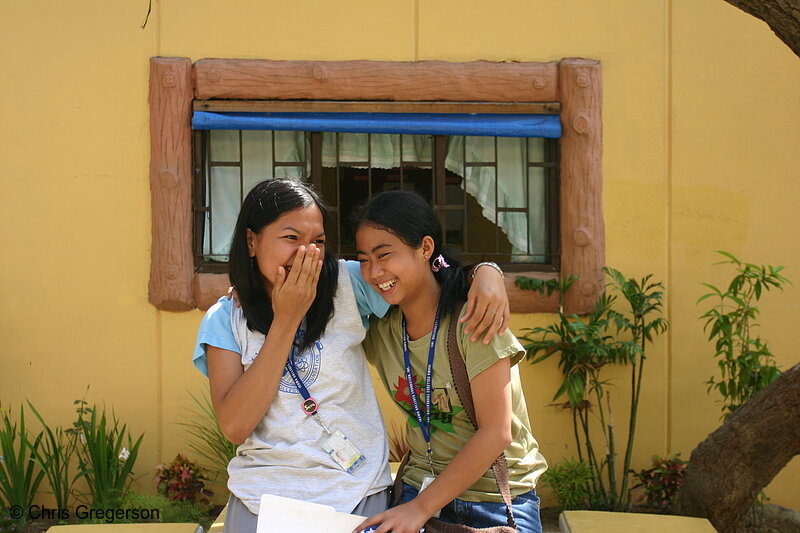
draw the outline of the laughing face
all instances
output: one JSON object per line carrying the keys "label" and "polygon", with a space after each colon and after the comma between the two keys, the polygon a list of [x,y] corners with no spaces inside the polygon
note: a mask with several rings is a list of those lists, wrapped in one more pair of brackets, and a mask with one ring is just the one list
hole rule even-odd
{"label": "laughing face", "polygon": [[324,253],[325,237],[322,214],[316,204],[307,207],[294,209],[286,212],[270,224],[266,225],[257,233],[247,229],[247,239],[250,256],[256,259],[260,271],[264,278],[266,291],[270,294],[278,273],[278,268],[283,267],[289,273],[299,248],[303,246],[307,249],[310,244],[315,244]]}
{"label": "laughing face", "polygon": [[356,231],[356,239],[358,258],[361,263],[362,277],[373,286],[390,305],[403,305],[414,299],[420,290],[430,286],[431,274],[428,260],[433,250],[433,240],[429,237],[424,238],[421,246],[417,248],[411,247],[391,232],[370,225],[363,225]]}

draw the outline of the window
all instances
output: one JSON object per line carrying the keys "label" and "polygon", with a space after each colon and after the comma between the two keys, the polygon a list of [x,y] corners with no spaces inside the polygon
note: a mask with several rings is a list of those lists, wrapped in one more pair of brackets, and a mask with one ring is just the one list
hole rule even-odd
{"label": "window", "polygon": [[247,130],[207,130],[195,132],[195,229],[194,251],[196,268],[201,272],[224,272],[233,229],[243,196],[259,181],[274,177],[285,177],[307,180],[313,175],[317,187],[330,209],[331,218],[328,229],[329,244],[340,257],[355,258],[355,247],[347,217],[360,202],[381,191],[400,188],[417,192],[433,204],[441,216],[446,244],[460,251],[466,262],[490,260],[503,264],[505,269],[557,271],[558,216],[557,203],[558,179],[558,141],[553,139],[450,135],[381,134]]}
{"label": "window", "polygon": [[[508,264],[526,265],[526,274],[545,279],[575,275],[580,278],[564,299],[567,313],[589,313],[603,290],[604,234],[601,198],[602,182],[602,86],[599,61],[576,58],[547,63],[519,62],[494,63],[483,61],[452,63],[441,61],[404,62],[336,61],[332,62],[205,59],[192,63],[188,58],[151,58],[150,107],[152,236],[149,299],[160,310],[179,311],[209,307],[228,286],[226,274],[196,271],[194,245],[206,239],[205,232],[194,232],[193,219],[204,214],[193,212],[193,200],[194,182],[192,110],[212,102],[217,108],[235,111],[243,106],[263,111],[290,111],[300,105],[305,111],[327,112],[332,105],[337,111],[394,112],[418,113],[421,106],[433,113],[453,105],[469,106],[469,113],[491,113],[499,105],[508,113],[526,113],[518,107],[536,107],[544,113],[558,113],[563,134],[556,151],[546,148],[543,161],[529,160],[547,173],[558,173],[557,191],[548,191],[545,200],[559,206],[557,218],[549,218],[547,249],[551,259],[537,264],[537,252],[524,263],[496,239],[494,249],[479,253],[508,255]],[[513,273],[505,277],[513,312],[556,311],[558,298],[515,289]],[[470,180],[438,159],[428,171],[445,179],[432,182],[431,188],[447,187],[448,180]],[[372,166],[352,165],[344,170],[341,164],[319,173],[345,174],[353,186],[358,183],[358,173],[370,175]],[[445,153],[453,140],[441,137],[455,133],[439,132],[431,140],[433,154]],[[469,246],[469,224],[466,229],[448,234],[454,240],[462,239]],[[448,214],[450,204],[442,204],[439,210]],[[434,201],[447,196],[433,191]],[[557,263],[552,261],[554,251],[559,251]],[[496,209],[499,228],[502,210]],[[332,131],[324,129],[303,128],[309,131]],[[550,233],[557,224],[558,234]]]}

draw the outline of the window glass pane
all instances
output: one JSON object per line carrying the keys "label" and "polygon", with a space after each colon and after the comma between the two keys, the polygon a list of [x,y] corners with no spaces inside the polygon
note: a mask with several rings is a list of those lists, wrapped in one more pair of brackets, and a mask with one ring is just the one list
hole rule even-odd
{"label": "window glass pane", "polygon": [[301,162],[305,161],[305,136],[304,132],[287,131],[274,131],[275,143],[275,162]]}
{"label": "window glass pane", "polygon": [[534,256],[529,258],[519,256],[516,261],[524,262],[545,263],[548,259],[545,255],[547,248],[547,238],[549,231],[547,214],[546,181],[547,169],[542,167],[529,167],[528,171],[529,181],[529,204],[530,252]]}
{"label": "window glass pane", "polygon": [[337,168],[322,166],[321,187],[321,191],[318,191],[321,195],[326,205],[331,208],[336,208],[339,204]]}
{"label": "window glass pane", "polygon": [[464,250],[465,239],[464,228],[465,230],[464,219],[464,210],[446,210],[444,218],[445,220],[445,225],[443,229],[447,246],[457,248],[460,250]]}
{"label": "window glass pane", "polygon": [[402,158],[404,163],[420,163],[412,166],[424,168],[429,168],[433,159],[432,154],[432,135],[402,135]]}
{"label": "window glass pane", "polygon": [[210,140],[210,157],[211,161],[222,162],[238,162],[240,157],[239,148],[239,130],[209,130]]}
{"label": "window glass pane", "polygon": [[528,161],[532,163],[537,162],[545,162],[545,138],[528,138]]}
{"label": "window glass pane", "polygon": [[[424,197],[427,201],[432,203],[433,197],[433,173],[431,168],[426,168],[404,167],[403,172],[404,177],[403,190],[412,191]],[[395,169],[397,170],[399,174],[399,169]]]}
{"label": "window glass pane", "polygon": [[242,146],[243,160],[242,165],[243,169],[244,185],[243,189],[245,195],[258,183],[262,181],[273,177],[272,162],[272,131],[247,130],[242,132]]}
{"label": "window glass pane", "polygon": [[354,133],[340,133],[338,136],[338,151],[339,161],[344,163],[363,162],[367,162],[369,155],[368,145],[369,139],[368,134]]}
{"label": "window glass pane", "polygon": [[446,149],[447,153],[445,159],[445,163],[446,169],[462,177],[465,175],[464,164],[464,143],[465,141],[463,136],[448,136],[446,142]]}
{"label": "window glass pane", "polygon": [[467,203],[466,232],[468,237],[467,250],[470,254],[487,254],[495,251],[496,238],[495,233],[495,227],[492,214],[492,221],[490,221],[484,213],[485,209],[479,205],[473,196],[469,194]]}
{"label": "window glass pane", "polygon": [[220,256],[214,259],[226,261],[230,246],[234,226],[240,207],[239,169],[235,167],[210,167],[210,185],[209,189],[211,201],[210,230],[205,233],[206,244],[205,248],[211,255]]}
{"label": "window glass pane", "polygon": [[481,210],[484,216],[493,223],[495,222],[495,216],[496,196],[495,183],[496,173],[494,167],[467,167],[465,184],[467,192],[476,199],[478,203],[482,208]]}
{"label": "window glass pane", "polygon": [[[372,167],[377,168],[386,169],[395,168],[400,166],[400,153],[399,149],[400,137],[398,134],[369,134],[370,142],[370,147],[369,160]],[[366,154],[364,154],[364,161],[366,161]]]}
{"label": "window glass pane", "polygon": [[527,169],[525,139],[519,138],[498,138],[497,155],[497,174],[500,179],[498,186],[498,203],[500,207],[525,208],[526,204],[525,174]]}
{"label": "window glass pane", "polygon": [[495,161],[495,138],[482,136],[465,136],[466,150],[466,162],[478,162],[491,163]]}

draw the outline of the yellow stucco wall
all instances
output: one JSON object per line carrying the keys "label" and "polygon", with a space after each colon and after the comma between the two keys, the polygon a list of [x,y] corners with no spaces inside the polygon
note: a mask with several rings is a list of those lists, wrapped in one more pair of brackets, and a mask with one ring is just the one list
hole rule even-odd
{"label": "yellow stucco wall", "polygon": [[[30,398],[51,422],[69,424],[74,399],[82,397],[108,406],[145,439],[137,470],[141,486],[149,486],[151,467],[188,449],[178,423],[203,379],[188,363],[201,313],[159,312],[147,302],[150,239],[148,85],[148,59],[153,56],[342,60],[497,60],[548,61],[577,55],[603,61],[604,195],[608,263],[635,277],[650,273],[669,285],[667,312],[673,328],[657,342],[648,360],[634,467],[644,467],[650,454],[682,452],[683,457],[718,424],[719,410],[703,384],[716,368],[698,318],[701,281],[723,282],[713,249],[726,249],[749,261],[787,265],[787,275],[800,284],[800,248],[790,231],[800,223],[794,204],[799,197],[800,139],[800,61],[761,23],[719,0],[507,1],[293,2],[243,0],[223,5],[207,0],[155,0],[147,29],[140,29],[148,1],[8,2],[0,23],[0,232],[2,249],[0,285],[0,399],[4,406]],[[554,362],[523,369],[527,399],[538,439],[551,461],[575,453],[567,416],[547,406],[560,379]],[[794,326],[800,317],[797,288],[764,299],[762,329],[784,369],[796,362]],[[773,502],[800,509],[800,497],[790,480],[800,473],[797,459],[766,489]],[[616,421],[623,432],[625,372],[618,372]],[[516,315],[511,322],[514,329],[545,323],[552,317]]]}

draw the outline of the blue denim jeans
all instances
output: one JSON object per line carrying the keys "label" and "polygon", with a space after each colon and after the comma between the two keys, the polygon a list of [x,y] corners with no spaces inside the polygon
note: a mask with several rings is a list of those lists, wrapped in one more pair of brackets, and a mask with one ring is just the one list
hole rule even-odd
{"label": "blue denim jeans", "polygon": [[[473,502],[456,499],[445,506],[441,511],[439,519],[446,522],[466,525],[477,528],[481,528],[507,525],[506,505],[501,502]],[[513,514],[519,533],[542,533],[542,529],[539,512],[540,500],[534,489],[515,497],[512,501]],[[404,483],[403,501],[407,502],[413,499],[418,493],[417,489],[410,485]]]}

